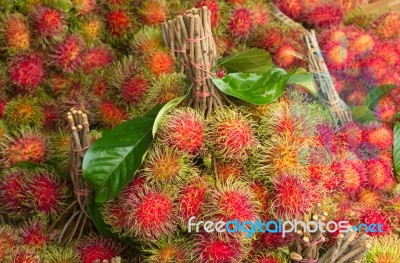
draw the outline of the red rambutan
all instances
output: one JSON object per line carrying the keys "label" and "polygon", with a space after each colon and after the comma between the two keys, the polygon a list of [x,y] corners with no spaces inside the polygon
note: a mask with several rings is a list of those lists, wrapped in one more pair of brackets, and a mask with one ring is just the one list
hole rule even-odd
{"label": "red rambutan", "polygon": [[284,239],[282,236],[282,233],[277,233],[265,232],[267,233],[263,233],[260,237],[260,242],[262,246],[268,249],[272,249],[281,248],[285,247],[291,244],[294,240],[294,234],[292,233],[287,233]]}
{"label": "red rambutan", "polygon": [[72,80],[63,74],[53,74],[48,81],[49,85],[54,93],[55,95],[59,95],[69,93],[72,86]]}
{"label": "red rambutan", "polygon": [[37,252],[33,248],[29,248],[25,246],[17,246],[11,250],[9,255],[6,256],[4,262],[7,263],[41,263],[42,261],[40,257]]}
{"label": "red rambutan", "polygon": [[128,31],[132,29],[133,25],[130,15],[125,11],[121,9],[111,10],[107,17],[107,22],[108,28],[111,34],[116,37],[120,37],[127,33]]}
{"label": "red rambutan", "polygon": [[352,52],[350,52],[348,48],[340,44],[327,44],[323,49],[323,54],[324,52],[326,62],[329,68],[334,70],[338,70],[346,68],[349,65],[353,62],[354,57]]}
{"label": "red rambutan", "polygon": [[[10,171],[6,173],[1,179],[0,184],[0,191],[2,194],[0,197],[0,204],[6,211],[12,215],[19,215],[23,214],[27,212],[29,208],[28,203],[28,197],[26,192],[24,188],[25,184],[24,176],[26,176],[22,170],[16,170],[14,171]],[[0,235],[0,241],[2,240]],[[2,243],[0,242],[0,246]]]}
{"label": "red rambutan", "polygon": [[390,121],[396,114],[398,112],[396,103],[393,101],[391,97],[387,96],[387,97],[382,98],[374,108],[374,112],[375,116],[381,120],[386,121]]}
{"label": "red rambutan", "polygon": [[114,127],[118,125],[127,119],[127,115],[126,111],[120,108],[112,102],[108,101],[105,101],[100,104],[100,114],[102,123],[108,127]]}
{"label": "red rambutan", "polygon": [[284,262],[279,256],[271,254],[267,254],[263,255],[259,255],[255,257],[255,263],[280,263]]}
{"label": "red rambutan", "polygon": [[82,15],[87,15],[93,12],[97,7],[97,5],[96,0],[72,0],[72,3],[76,10]]}
{"label": "red rambutan", "polygon": [[15,229],[7,225],[3,225],[1,226],[0,227],[0,261],[4,262],[3,261],[7,255],[11,253],[11,250],[16,248],[19,243],[20,245],[20,239],[15,230]]}
{"label": "red rambutan", "polygon": [[82,263],[92,263],[97,260],[104,261],[102,260],[110,261],[115,257],[119,256],[121,249],[120,245],[116,243],[112,240],[95,234],[92,234],[79,241],[80,242],[76,245],[76,249],[79,255],[80,259]]}
{"label": "red rambutan", "polygon": [[348,146],[353,147],[358,147],[358,145],[362,142],[363,136],[363,132],[362,128],[358,123],[354,122],[349,122],[341,127],[340,134],[340,135],[342,139]]}
{"label": "red rambutan", "polygon": [[253,26],[256,27],[260,26],[264,26],[270,21],[269,14],[268,6],[265,5],[261,3],[257,3],[252,6],[251,7],[251,13],[253,14],[252,18]]}
{"label": "red rambutan", "polygon": [[400,35],[400,14],[396,12],[389,12],[387,13],[382,15],[377,18],[374,23],[374,27],[375,31],[379,37],[386,40],[396,38]]}
{"label": "red rambutan", "polygon": [[145,25],[158,25],[166,20],[168,9],[167,11],[167,6],[164,0],[147,0],[143,2],[142,6],[139,11],[141,15],[141,17]]}
{"label": "red rambutan", "polygon": [[27,178],[26,190],[31,200],[30,201],[34,206],[37,212],[44,215],[57,214],[60,210],[66,197],[66,191],[65,184],[59,180],[57,176],[51,173],[43,171],[40,171],[35,174]]}
{"label": "red rambutan", "polygon": [[347,105],[354,106],[359,106],[363,105],[365,98],[368,93],[368,88],[364,86],[363,88],[359,89],[355,89],[348,93],[344,98],[344,99],[347,104]]}
{"label": "red rambutan", "polygon": [[189,108],[183,108],[181,109],[175,109],[165,117],[161,124],[159,134],[161,141],[183,153],[194,155],[201,153],[203,149],[204,143],[204,122],[202,118],[199,113]]}
{"label": "red rambutan", "polygon": [[65,72],[69,73],[74,71],[78,68],[82,58],[82,54],[85,48],[85,43],[82,37],[75,35],[69,35],[59,44],[55,48],[52,57],[54,60],[54,64]]}
{"label": "red rambutan", "polygon": [[230,108],[225,107],[216,110],[207,120],[207,129],[206,134],[207,144],[210,149],[212,149],[215,155],[225,160],[233,159],[238,162],[246,160],[251,152],[257,144],[257,141],[254,134],[254,123],[248,118],[240,112]]}
{"label": "red rambutan", "polygon": [[125,211],[121,201],[119,197],[118,197],[110,202],[104,204],[101,208],[103,218],[105,223],[111,226],[111,230],[114,232],[122,235],[126,227],[127,215],[126,211]]}
{"label": "red rambutan", "polygon": [[149,84],[147,79],[142,76],[138,75],[136,76],[132,76],[131,78],[127,78],[121,86],[121,97],[126,103],[131,104],[136,104],[140,102],[144,97],[149,88]]}
{"label": "red rambutan", "polygon": [[383,58],[379,56],[373,55],[371,55],[362,60],[363,72],[363,80],[367,82],[369,86],[373,87],[376,86],[383,84],[390,84],[388,83],[382,83],[387,77],[387,75],[391,70],[387,61]]}
{"label": "red rambutan", "polygon": [[313,196],[314,198],[313,189],[309,182],[292,175],[286,175],[282,174],[274,178],[273,181],[274,190],[273,193],[273,200],[272,204],[274,208],[276,215],[280,218],[298,218],[311,209],[313,204]]}
{"label": "red rambutan", "polygon": [[223,239],[216,235],[204,234],[200,234],[195,240],[194,247],[192,251],[193,254],[192,257],[198,263],[213,263],[224,262],[228,263],[239,262],[246,256],[246,248],[237,240],[233,238]]}
{"label": "red rambutan", "polygon": [[201,8],[204,6],[206,6],[211,12],[211,27],[213,28],[217,26],[220,20],[220,9],[219,4],[217,0],[197,0],[195,7],[200,8]]}
{"label": "red rambutan", "polygon": [[4,158],[0,161],[7,166],[12,166],[20,162],[24,162],[43,163],[46,159],[48,152],[46,139],[40,134],[36,132],[28,131],[22,131],[19,135],[14,138],[10,138],[2,144],[1,149],[1,154]]}
{"label": "red rambutan", "polygon": [[107,79],[103,77],[101,77],[95,79],[91,86],[91,91],[92,89],[93,94],[100,98],[105,98],[108,90],[109,90],[109,85]]}
{"label": "red rambutan", "polygon": [[391,129],[385,126],[381,125],[376,125],[372,124],[369,128],[368,126],[364,131],[364,140],[369,143],[377,146],[383,150],[387,150],[391,148],[393,143],[393,136],[394,138],[393,132]]}
{"label": "red rambutan", "polygon": [[399,43],[397,43],[393,41],[390,41],[386,42],[379,42],[375,47],[374,52],[384,59],[391,66],[397,67],[400,66],[400,50]]}
{"label": "red rambutan", "polygon": [[284,13],[291,18],[298,21],[299,20],[301,19],[304,13],[304,7],[302,3],[302,0],[277,0],[275,1],[278,8]]}
{"label": "red rambutan", "polygon": [[380,228],[382,232],[379,231],[379,225],[375,233],[369,232],[368,233],[369,235],[374,236],[382,236],[389,235],[392,231],[394,226],[393,225],[391,221],[389,216],[383,211],[378,208],[374,207],[372,208],[361,209],[360,214],[361,214],[360,219],[361,223],[368,225],[372,224],[376,224],[376,225],[380,224]]}
{"label": "red rambutan", "polygon": [[6,17],[5,18],[0,26],[0,31],[3,36],[6,45],[8,49],[16,51],[21,51],[28,50],[30,47],[31,36],[29,28],[25,17],[18,13],[16,13]]}
{"label": "red rambutan", "polygon": [[127,218],[127,229],[128,233],[144,240],[155,240],[165,234],[171,234],[176,226],[176,214],[174,200],[167,194],[145,186],[144,188],[135,193],[129,195],[125,202],[125,211],[129,211]]}
{"label": "red rambutan", "polygon": [[174,72],[175,71],[174,66],[174,61],[172,57],[167,53],[163,51],[155,51],[150,57],[148,61],[148,66],[150,70],[155,76],[159,76],[163,74],[169,74]]}
{"label": "red rambutan", "polygon": [[383,159],[377,159],[373,160],[369,160],[365,162],[365,167],[368,183],[369,186],[373,189],[380,191],[385,190],[385,187],[386,188],[390,178],[395,176],[394,175],[391,165],[385,160]]}
{"label": "red rambutan", "polygon": [[52,101],[48,101],[42,105],[43,117],[43,126],[50,129],[54,128],[60,119],[59,113],[55,100],[50,100]]}
{"label": "red rambutan", "polygon": [[104,46],[97,46],[89,50],[84,53],[81,60],[81,64],[82,68],[85,73],[88,73],[94,70],[99,69],[106,67],[112,63],[114,57],[112,52],[108,47]]}
{"label": "red rambutan", "polygon": [[32,54],[25,54],[19,55],[15,57],[10,61],[8,69],[9,76],[11,83],[17,86],[24,91],[28,92],[32,92],[36,91],[43,82],[46,76],[46,72],[43,60],[39,54],[34,53]]}
{"label": "red rambutan", "polygon": [[33,27],[36,33],[41,37],[46,38],[57,38],[61,36],[67,28],[64,15],[61,11],[53,8],[40,5],[33,11],[32,16]]}
{"label": "red rambutan", "polygon": [[231,16],[231,19],[228,24],[229,28],[229,32],[233,37],[241,39],[246,37],[251,33],[253,26],[252,14],[250,10],[245,7],[241,7],[234,10]]}
{"label": "red rambutan", "polygon": [[274,63],[281,67],[285,69],[289,69],[295,66],[299,61],[298,56],[296,50],[294,46],[288,43],[284,43],[279,47],[278,47],[274,53],[273,58]]}
{"label": "red rambutan", "polygon": [[364,167],[361,161],[355,160],[346,160],[333,166],[333,169],[336,173],[341,179],[341,185],[346,192],[351,195],[359,193],[362,190],[366,183],[366,172]]}
{"label": "red rambutan", "polygon": [[231,176],[234,181],[238,179],[245,174],[245,168],[243,164],[232,162],[218,162],[216,165],[217,174],[218,178],[222,180],[222,182],[226,182]]}
{"label": "red rambutan", "polygon": [[32,220],[23,225],[20,230],[22,239],[23,240],[23,244],[29,246],[29,247],[40,248],[47,245],[50,240],[50,236],[46,232],[46,226],[42,221],[38,220]]}
{"label": "red rambutan", "polygon": [[178,209],[183,225],[186,226],[187,220],[193,216],[198,218],[202,215],[204,207],[208,184],[200,178],[196,178],[181,188],[178,200]]}
{"label": "red rambutan", "polygon": [[255,44],[260,48],[266,49],[266,50],[270,51],[274,51],[285,42],[285,32],[283,28],[279,26],[269,26],[265,31],[265,33],[261,34],[260,39],[257,39]]}
{"label": "red rambutan", "polygon": [[305,19],[310,25],[317,27],[323,28],[327,28],[341,24],[344,18],[344,11],[341,6],[338,5],[333,2],[325,3],[315,5],[312,9],[307,12]]}

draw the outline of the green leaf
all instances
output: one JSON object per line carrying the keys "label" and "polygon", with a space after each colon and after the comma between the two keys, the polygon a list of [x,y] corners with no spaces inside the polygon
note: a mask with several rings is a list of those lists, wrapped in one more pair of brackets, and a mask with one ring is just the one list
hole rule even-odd
{"label": "green leaf", "polygon": [[400,112],[398,112],[393,118],[394,120],[399,119],[400,119]]}
{"label": "green leaf", "polygon": [[395,171],[398,177],[400,178],[400,122],[396,122],[394,128],[394,142],[393,151],[394,163]]}
{"label": "green leaf", "polygon": [[187,95],[186,95],[173,99],[164,105],[157,115],[156,119],[155,119],[153,127],[152,132],[153,137],[155,137],[157,131],[161,120],[170,110],[174,108],[178,105],[185,99]]}
{"label": "green leaf", "polygon": [[266,72],[272,68],[272,60],[269,53],[262,49],[253,48],[243,52],[218,60],[217,66],[222,67],[226,69],[227,73],[233,73],[237,72],[246,73],[258,73],[262,74]]}
{"label": "green leaf", "polygon": [[155,118],[164,105],[158,105],[143,116],[125,122],[120,125],[111,131],[105,134],[99,139],[93,143],[84,156],[83,165],[83,176],[92,186],[96,193],[96,202],[102,203],[114,199],[118,194],[132,179],[135,172],[140,166],[145,155],[153,140],[152,131]]}
{"label": "green leaf", "polygon": [[375,120],[375,117],[373,111],[367,106],[354,106],[356,107],[352,107],[352,114],[354,119],[360,122],[366,122]]}
{"label": "green leaf", "polygon": [[379,101],[379,100],[385,96],[392,90],[397,86],[392,84],[386,84],[388,85],[384,85],[371,89],[366,96],[363,104],[364,106],[368,106],[371,110]]}
{"label": "green leaf", "polygon": [[[224,93],[253,104],[260,105],[270,103],[274,101],[281,96],[285,89],[286,85],[291,84],[310,86],[312,81],[312,75],[307,73],[300,72],[296,72],[288,74],[286,71],[280,68],[274,67],[264,74],[250,73],[232,73],[227,75],[223,78],[212,78],[213,83]],[[294,77],[299,74],[301,76]]]}
{"label": "green leaf", "polygon": [[287,84],[298,85],[303,87],[315,97],[318,97],[318,92],[315,86],[313,79],[313,75],[309,73],[304,69],[300,68],[292,75],[291,76],[287,82]]}

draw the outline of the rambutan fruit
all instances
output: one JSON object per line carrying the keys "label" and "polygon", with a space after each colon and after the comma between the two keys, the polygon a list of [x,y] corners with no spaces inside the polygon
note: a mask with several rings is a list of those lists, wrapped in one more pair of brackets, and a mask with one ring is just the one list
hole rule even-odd
{"label": "rambutan fruit", "polygon": [[59,96],[60,95],[69,93],[73,85],[72,80],[63,74],[61,74],[55,73],[55,74],[51,76],[48,80],[48,84],[54,94]]}
{"label": "rambutan fruit", "polygon": [[374,112],[375,116],[381,120],[386,121],[390,121],[396,114],[398,112],[396,103],[393,101],[391,97],[388,96],[381,99],[374,108]]}
{"label": "rambutan fruit", "polygon": [[245,4],[247,0],[224,0],[227,2],[234,5],[243,5]]}
{"label": "rambutan fruit", "polygon": [[166,2],[163,0],[147,0],[143,2],[139,11],[142,20],[145,25],[152,25],[150,26],[158,25],[163,22],[166,21],[167,15],[168,10]]}
{"label": "rambutan fruit", "polygon": [[45,246],[49,243],[50,239],[50,235],[47,232],[46,226],[44,222],[40,220],[36,219],[37,220],[31,220],[25,223],[20,229],[20,234],[22,238],[23,242],[24,245],[35,248],[41,248]]}
{"label": "rambutan fruit", "polygon": [[67,196],[66,193],[67,192],[65,184],[55,175],[49,172],[45,171],[39,171],[28,177],[27,178],[26,190],[30,199],[30,201],[38,213],[46,215],[57,214],[62,208],[65,200]]}
{"label": "rambutan fruit", "polygon": [[65,16],[62,11],[54,8],[38,5],[32,13],[31,20],[32,18],[32,28],[34,28],[36,34],[40,37],[46,39],[59,39],[67,29],[66,21],[65,20]]}
{"label": "rambutan fruit", "polygon": [[166,103],[173,99],[177,98],[186,94],[188,88],[185,82],[185,75],[178,73],[173,73],[171,74],[166,74],[159,76],[159,78],[153,80],[152,84],[144,100],[142,107],[145,110],[153,107],[158,104]]}
{"label": "rambutan fruit", "polygon": [[46,138],[36,131],[29,131],[22,131],[13,138],[8,138],[1,146],[1,156],[4,158],[0,161],[6,166],[12,166],[20,162],[24,162],[43,163],[46,159],[48,154],[48,150]]}
{"label": "rambutan fruit", "polygon": [[298,218],[311,209],[313,204],[313,198],[314,196],[313,189],[309,182],[301,179],[300,178],[290,174],[281,174],[272,179],[273,187],[273,194],[272,205],[276,214],[279,218],[283,218],[287,219]]}
{"label": "rambutan fruit", "polygon": [[105,223],[109,225],[111,228],[112,232],[117,233],[121,235],[123,235],[127,224],[126,225],[127,216],[123,206],[123,202],[118,197],[110,202],[106,203],[101,207],[102,215],[103,218]]}
{"label": "rambutan fruit", "polygon": [[223,162],[221,161],[216,163],[216,175],[222,182],[226,182],[229,178],[236,180],[245,175],[246,170],[244,165],[240,163],[230,162]]}
{"label": "rambutan fruit", "polygon": [[362,203],[365,206],[372,207],[370,208],[379,207],[380,205],[382,200],[382,196],[379,192],[368,189],[364,189],[359,193],[358,198],[358,202]]}
{"label": "rambutan fruit", "polygon": [[167,53],[163,51],[156,51],[152,54],[151,54],[148,60],[148,66],[152,74],[158,77],[161,75],[166,74],[170,74],[174,72],[175,71],[173,58]]}
{"label": "rambutan fruit", "polygon": [[8,68],[9,78],[11,83],[15,85],[20,89],[25,92],[32,92],[36,91],[43,82],[46,76],[46,72],[43,60],[40,55],[36,53],[30,54],[22,54],[15,57],[10,61]]}
{"label": "rambutan fruit", "polygon": [[240,222],[249,221],[256,221],[259,217],[259,213],[261,208],[261,204],[257,200],[251,189],[244,183],[240,181],[233,182],[229,180],[225,183],[217,184],[216,188],[211,190],[209,198],[208,197],[205,210],[206,213],[206,217],[216,222],[221,221],[227,222],[236,219]]}
{"label": "rambutan fruit", "polygon": [[96,77],[91,84],[91,86],[90,88],[94,95],[101,99],[105,99],[108,91],[109,89],[109,84],[107,80],[104,76],[96,76]]}
{"label": "rambutan fruit", "polygon": [[330,69],[337,70],[343,69],[345,68],[353,62],[354,57],[352,52],[346,47],[340,44],[328,44],[323,48],[323,52],[327,64]]}
{"label": "rambutan fruit", "polygon": [[359,89],[355,89],[348,93],[344,98],[345,101],[347,105],[354,106],[359,106],[363,105],[365,98],[368,93],[368,88],[364,86],[363,88]]}
{"label": "rambutan fruit", "polygon": [[274,253],[268,252],[270,253],[265,253],[258,255],[254,256],[254,260],[250,262],[259,263],[286,263],[287,261],[285,257],[279,253]]}
{"label": "rambutan fruit", "polygon": [[214,28],[219,24],[220,20],[220,5],[217,0],[197,0],[196,4],[195,5],[196,8],[201,8],[204,6],[206,6],[211,12],[211,27]]}
{"label": "rambutan fruit", "polygon": [[327,28],[340,25],[343,21],[344,17],[344,11],[342,7],[338,5],[333,2],[324,3],[318,4],[309,10],[305,16],[307,23],[315,27],[323,28]]}
{"label": "rambutan fruit", "polygon": [[152,53],[158,50],[162,49],[163,45],[161,33],[160,28],[148,27],[145,26],[136,33],[133,40],[131,44],[132,49],[134,52],[138,52],[142,55],[147,55]]}
{"label": "rambutan fruit", "polygon": [[371,143],[365,142],[360,143],[357,148],[352,148],[351,151],[352,151],[356,154],[357,158],[364,161],[369,160],[375,160],[381,157],[383,152],[378,146],[370,144]]}
{"label": "rambutan fruit", "polygon": [[264,26],[268,24],[270,20],[269,14],[269,10],[268,6],[262,3],[257,3],[251,6],[251,13],[253,14],[252,18],[253,26],[255,27]]}
{"label": "rambutan fruit", "polygon": [[104,26],[102,21],[99,17],[95,16],[90,16],[83,20],[79,27],[80,31],[79,31],[87,43],[93,43],[100,39],[101,35],[102,35],[103,29]]}
{"label": "rambutan fruit", "polygon": [[272,233],[267,231],[266,233],[262,233],[259,240],[260,240],[260,246],[268,249],[272,249],[283,248],[290,245],[294,240],[294,235],[293,233],[289,233],[284,237],[282,237],[282,233]]}
{"label": "rambutan fruit", "polygon": [[373,55],[371,55],[362,60],[363,71],[362,76],[363,76],[363,80],[371,87],[373,87],[384,84],[389,84],[387,83],[382,83],[384,79],[388,76],[386,76],[390,70],[390,68],[387,61],[383,58],[379,56]]}
{"label": "rambutan fruit", "polygon": [[364,56],[369,53],[373,50],[376,43],[375,39],[371,35],[366,32],[361,31],[353,37],[350,41],[350,49],[354,52],[356,57]]}
{"label": "rambutan fruit", "polygon": [[129,30],[133,29],[133,21],[131,21],[131,15],[127,12],[122,9],[116,9],[110,11],[106,18],[108,28],[112,36],[119,38],[127,34]]}
{"label": "rambutan fruit", "polygon": [[105,238],[105,237],[94,234],[91,234],[80,240],[76,245],[76,250],[82,263],[92,263],[96,261],[96,260],[100,260],[101,262],[105,260],[110,261],[115,257],[117,257],[121,251],[121,246],[113,240]]}
{"label": "rambutan fruit", "polygon": [[69,35],[60,43],[55,47],[53,53],[52,57],[54,65],[55,65],[62,70],[67,73],[71,73],[78,69],[82,59],[82,55],[85,48],[85,43],[82,37],[78,35]]}
{"label": "rambutan fruit", "polygon": [[35,249],[24,246],[17,246],[12,249],[9,254],[5,257],[3,262],[6,263],[42,263],[41,258],[39,254],[37,253]]}
{"label": "rambutan fruit", "polygon": [[51,129],[55,127],[60,120],[60,116],[59,112],[58,107],[55,100],[53,99],[49,99],[47,100],[42,102],[41,104],[43,115],[43,127],[49,129]]}
{"label": "rambutan fruit", "polygon": [[43,258],[43,262],[48,263],[75,263],[79,262],[79,257],[77,253],[71,246],[67,246],[63,245],[64,246],[49,245],[51,246],[47,246],[41,254],[42,258]]}
{"label": "rambutan fruit", "polygon": [[364,130],[364,134],[363,135],[365,142],[367,142],[373,145],[375,145],[382,149],[382,150],[386,150],[391,148],[393,143],[393,136],[394,138],[393,132],[389,127],[382,125],[372,123]]}
{"label": "rambutan fruit", "polygon": [[1,226],[0,227],[0,259],[3,263],[4,258],[5,259],[6,255],[10,254],[11,250],[18,246],[21,242],[20,238],[14,228],[11,227],[7,225],[3,225]]}
{"label": "rambutan fruit", "polygon": [[131,105],[134,104],[138,104],[144,97],[149,88],[148,80],[142,76],[138,75],[126,79],[122,84],[120,87],[121,95],[122,100]]}
{"label": "rambutan fruit", "polygon": [[400,243],[400,239],[397,235],[393,234],[391,235],[385,236],[373,239],[371,248],[366,255],[364,259],[366,263],[391,263],[400,262],[400,250],[398,244]]}
{"label": "rambutan fruit", "polygon": [[255,196],[255,198],[261,205],[261,214],[268,211],[271,197],[269,191],[266,187],[264,183],[256,180],[256,181],[251,182],[250,187]]}
{"label": "rambutan fruit", "polygon": [[191,155],[196,155],[201,153],[204,147],[204,128],[204,122],[202,118],[198,112],[189,108],[183,108],[179,109],[175,109],[168,114],[162,121],[160,126],[159,137],[161,141],[169,146],[178,150],[179,152],[184,153]]}
{"label": "rambutan fruit", "polygon": [[276,4],[279,9],[288,16],[293,19],[297,21],[301,19],[304,14],[304,7],[302,1],[303,0],[275,0]]}
{"label": "rambutan fruit", "polygon": [[374,51],[381,57],[391,66],[397,67],[400,66],[400,49],[399,44],[394,42],[395,41],[389,41],[385,42],[379,42],[375,47]]}
{"label": "rambutan fruit", "polygon": [[21,170],[14,170],[6,173],[2,178],[0,182],[0,190],[2,194],[0,197],[0,201],[1,205],[10,215],[14,216],[18,216],[25,213],[29,210],[28,196],[24,188],[25,184],[25,171]]}
{"label": "rambutan fruit", "polygon": [[105,126],[110,127],[114,127],[118,125],[127,119],[127,114],[125,110],[119,107],[112,102],[110,101],[103,101],[100,105],[100,113],[101,121]]}
{"label": "rambutan fruit", "polygon": [[158,262],[162,263],[173,262],[185,262],[190,261],[188,252],[185,246],[186,240],[182,238],[178,237],[165,237],[151,245],[150,249],[146,250],[150,255],[146,258],[146,262]]}
{"label": "rambutan fruit", "polygon": [[286,35],[286,33],[283,27],[279,25],[272,23],[271,23],[266,26],[265,30],[264,30],[257,36],[256,37],[254,45],[260,48],[262,48],[268,51],[275,51],[280,45],[286,41],[285,33]]}
{"label": "rambutan fruit", "polygon": [[394,177],[394,173],[393,173],[391,165],[385,160],[383,159],[376,159],[372,160],[367,160],[365,163],[365,167],[368,183],[369,186],[373,189],[380,191],[384,190],[391,177]]}
{"label": "rambutan fruit", "polygon": [[80,15],[87,15],[93,12],[97,7],[97,5],[96,0],[72,0],[73,7],[77,10]]}
{"label": "rambutan fruit", "polygon": [[184,226],[186,226],[187,220],[193,216],[197,218],[201,217],[204,211],[205,202],[206,198],[208,185],[202,178],[196,177],[182,187],[179,193],[178,203],[178,207],[179,215],[181,216],[181,220]]}
{"label": "rambutan fruit", "polygon": [[349,39],[347,37],[345,28],[337,27],[331,27],[333,28],[326,29],[322,31],[318,37],[319,43],[320,43],[322,47],[331,43],[338,45],[344,46],[348,46]]}
{"label": "rambutan fruit", "polygon": [[56,156],[59,161],[59,168],[67,170],[68,167],[69,169],[71,148],[72,143],[72,139],[70,133],[68,133],[60,129],[60,130],[50,135],[50,147],[52,154],[52,156]]}
{"label": "rambutan fruit", "polygon": [[377,35],[382,39],[387,40],[391,39],[396,38],[400,35],[400,14],[397,12],[387,12],[376,19],[374,23],[374,29]]}
{"label": "rambutan fruit", "polygon": [[235,38],[242,39],[248,37],[251,32],[253,28],[253,23],[252,14],[250,10],[248,8],[244,7],[239,7],[234,10],[228,23],[229,31],[230,35]]}
{"label": "rambutan fruit", "polygon": [[366,172],[364,167],[361,161],[355,160],[346,160],[337,164],[334,168],[334,170],[341,179],[341,185],[346,193],[351,195],[359,193],[367,183],[366,178]]}
{"label": "rambutan fruit", "polygon": [[30,48],[31,38],[31,34],[29,29],[28,24],[24,16],[18,13],[14,13],[14,14],[6,16],[2,19],[0,26],[0,33],[2,36],[5,45],[9,51],[13,51],[18,52],[27,50]]}
{"label": "rambutan fruit", "polygon": [[143,174],[146,179],[149,183],[157,186],[161,186],[166,184],[171,183],[175,185],[187,179],[187,177],[192,176],[195,172],[192,168],[187,157],[181,154],[175,149],[170,149],[159,145],[155,145],[149,153],[143,166]]}
{"label": "rambutan fruit", "polygon": [[363,132],[362,128],[358,123],[354,122],[349,122],[347,123],[341,127],[340,131],[340,135],[342,139],[348,146],[353,147],[358,147],[358,145],[362,142],[363,136]]}
{"label": "rambutan fruit", "polygon": [[97,46],[92,48],[84,53],[81,59],[81,66],[83,70],[84,73],[88,73],[93,71],[94,70],[101,69],[111,64],[114,58],[114,56],[112,50],[106,46]]}
{"label": "rambutan fruit", "polygon": [[273,58],[274,63],[279,66],[285,69],[290,69],[294,67],[295,65],[299,63],[297,52],[294,46],[288,43],[284,43],[279,47],[278,47],[274,53]]}
{"label": "rambutan fruit", "polygon": [[137,192],[129,195],[125,202],[125,211],[129,211],[127,218],[127,232],[131,235],[144,240],[155,240],[165,234],[171,234],[174,230],[176,226],[176,209],[173,198],[164,192],[145,186]]}
{"label": "rambutan fruit", "polygon": [[374,234],[373,232],[369,232],[368,234],[375,237],[376,236],[386,236],[391,234],[392,232],[394,227],[389,216],[382,210],[378,208],[374,207],[372,208],[367,208],[361,209],[360,214],[361,214],[360,218],[360,222],[367,225],[374,224],[378,225],[379,224],[380,224],[380,228],[382,232],[378,231],[377,230]]}
{"label": "rambutan fruit", "polygon": [[217,235],[209,234],[204,233],[197,236],[195,239],[192,251],[192,259],[194,259],[196,263],[213,263],[224,262],[228,263],[239,262],[246,257],[248,248],[247,248],[236,239],[232,237],[223,239]]}
{"label": "rambutan fruit", "polygon": [[228,107],[224,107],[216,110],[206,121],[206,141],[207,145],[217,157],[219,157],[225,160],[234,160],[237,162],[242,162],[246,160],[251,152],[257,146],[257,141],[255,135],[254,125],[253,121],[241,112]]}

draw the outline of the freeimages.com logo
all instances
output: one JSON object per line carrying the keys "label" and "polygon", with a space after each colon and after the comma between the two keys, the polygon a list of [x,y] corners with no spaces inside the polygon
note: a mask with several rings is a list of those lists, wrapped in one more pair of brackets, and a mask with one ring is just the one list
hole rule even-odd
{"label": "freeimages.com logo", "polygon": [[283,238],[289,233],[296,232],[299,230],[306,231],[313,233],[320,231],[323,233],[333,233],[338,231],[341,233],[345,233],[351,231],[351,229],[357,232],[374,233],[383,233],[382,224],[378,223],[368,224],[360,224],[357,226],[351,226],[348,221],[333,221],[323,222],[322,220],[305,222],[300,220],[295,220],[291,221],[279,219],[278,221],[271,220],[267,222],[264,222],[260,219],[253,221],[244,221],[242,222],[236,219],[227,222],[221,221],[216,222],[210,221],[203,221],[193,222],[197,218],[193,216],[188,220],[188,231],[189,233],[193,232],[198,233],[202,230],[208,233],[216,232],[221,233],[227,232],[230,233],[245,233],[248,239],[258,232],[265,233],[281,233]]}

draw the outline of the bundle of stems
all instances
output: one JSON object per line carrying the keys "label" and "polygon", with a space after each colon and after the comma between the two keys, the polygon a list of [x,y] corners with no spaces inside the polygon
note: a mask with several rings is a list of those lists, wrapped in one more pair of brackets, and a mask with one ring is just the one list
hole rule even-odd
{"label": "bundle of stems", "polygon": [[199,110],[204,117],[210,115],[213,109],[217,107],[223,106],[227,98],[215,87],[211,79],[214,73],[212,72],[216,66],[217,54],[216,47],[212,33],[211,26],[211,11],[205,7],[191,9],[173,19],[169,20],[161,25],[164,40],[169,49],[171,55],[179,65],[182,73],[184,72],[193,82],[193,93],[190,105]]}
{"label": "bundle of stems", "polygon": [[68,121],[72,139],[70,161],[71,168],[70,169],[70,175],[76,200],[66,210],[66,212],[72,210],[72,213],[63,228],[59,240],[60,243],[64,241],[69,242],[75,239],[79,239],[82,235],[85,229],[91,230],[92,226],[91,225],[90,217],[88,213],[88,207],[90,200],[91,188],[82,176],[82,163],[84,155],[91,143],[89,123],[87,114],[81,110],[73,108],[67,113],[67,121]]}

